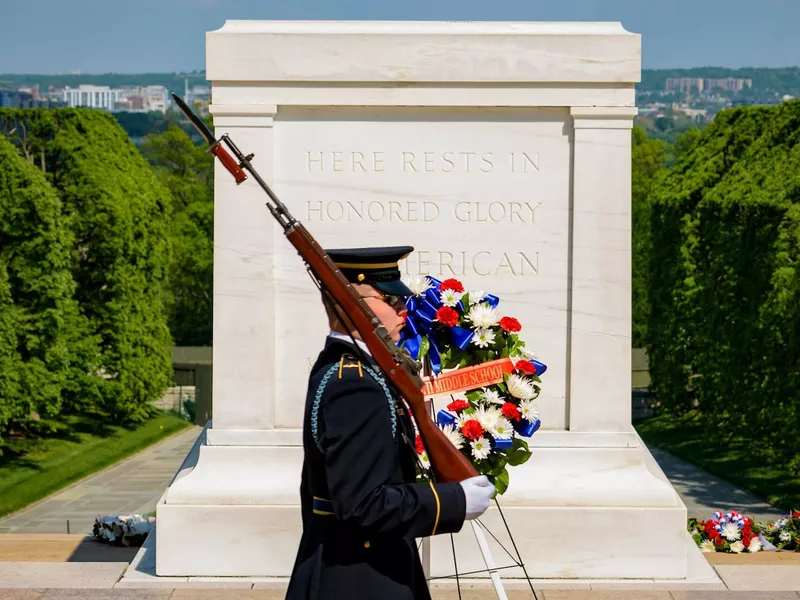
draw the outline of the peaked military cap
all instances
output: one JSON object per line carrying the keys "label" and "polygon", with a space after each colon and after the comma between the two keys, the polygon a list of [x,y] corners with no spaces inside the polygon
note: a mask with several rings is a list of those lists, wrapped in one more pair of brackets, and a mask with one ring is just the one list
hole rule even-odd
{"label": "peaked military cap", "polygon": [[401,273],[397,262],[409,255],[414,249],[410,246],[357,248],[325,250],[333,261],[347,279],[352,283],[371,285],[388,294],[403,296],[409,296],[413,293],[401,280]]}

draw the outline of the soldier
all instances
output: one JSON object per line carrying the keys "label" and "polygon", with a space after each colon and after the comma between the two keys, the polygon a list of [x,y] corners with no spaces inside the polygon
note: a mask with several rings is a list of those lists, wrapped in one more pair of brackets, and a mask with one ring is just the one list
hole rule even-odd
{"label": "soldier", "polygon": [[[287,600],[343,599],[352,600],[430,599],[414,538],[458,532],[466,519],[478,518],[488,507],[495,489],[484,475],[453,483],[416,482],[415,432],[411,420],[356,332],[341,321],[341,312],[326,304],[331,331],[311,372],[304,419],[304,461],[301,486],[303,533],[287,594]],[[410,247],[327,250],[331,258],[379,318],[397,344],[405,319],[404,297],[412,294],[400,278],[398,262],[414,249]]]}

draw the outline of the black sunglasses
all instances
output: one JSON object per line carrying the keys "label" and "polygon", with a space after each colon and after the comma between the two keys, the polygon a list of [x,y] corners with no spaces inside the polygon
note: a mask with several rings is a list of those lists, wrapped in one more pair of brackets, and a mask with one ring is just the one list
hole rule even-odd
{"label": "black sunglasses", "polygon": [[393,306],[399,303],[403,302],[404,298],[403,296],[388,294],[379,294],[381,295],[368,296],[364,296],[364,298],[373,298],[380,299],[387,303],[389,306]]}

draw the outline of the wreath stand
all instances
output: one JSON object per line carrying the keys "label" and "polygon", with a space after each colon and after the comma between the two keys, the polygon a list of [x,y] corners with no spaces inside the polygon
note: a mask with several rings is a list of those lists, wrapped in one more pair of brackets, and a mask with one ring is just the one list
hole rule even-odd
{"label": "wreath stand", "polygon": [[[470,520],[469,522],[481,553],[486,569],[459,574],[454,534],[450,534],[454,565],[454,574],[436,577],[430,577],[430,562],[431,558],[430,545],[430,538],[424,538],[417,549],[421,551],[421,560],[426,580],[430,586],[431,581],[438,579],[451,579],[455,577],[459,600],[461,599],[460,577],[482,573],[489,573],[498,600],[508,600],[498,570],[518,567],[522,568],[525,578],[528,583],[534,599],[538,600],[537,596],[510,529],[496,497],[494,503],[502,519],[505,528],[514,550],[515,557],[479,519]],[[513,564],[497,568],[486,537],[486,531],[497,542],[513,562]],[[426,400],[425,404],[432,417],[434,409],[432,400]]]}

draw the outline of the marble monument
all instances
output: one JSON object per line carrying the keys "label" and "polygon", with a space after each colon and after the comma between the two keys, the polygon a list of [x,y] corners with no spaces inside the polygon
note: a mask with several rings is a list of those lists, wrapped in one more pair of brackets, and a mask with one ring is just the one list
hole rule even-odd
{"label": "marble monument", "polygon": [[[631,426],[631,126],[636,113],[634,87],[640,77],[641,39],[617,23],[305,22],[231,21],[207,35],[207,77],[211,81],[216,134],[229,133],[289,208],[325,247],[410,244],[417,249],[402,265],[406,273],[460,278],[468,287],[499,295],[502,311],[519,318],[527,344],[548,367],[539,403],[543,428],[531,438],[532,459],[511,471],[511,486],[500,501],[530,575],[535,578],[685,580],[698,551],[686,534],[686,508]],[[301,529],[298,493],[302,455],[300,429],[309,368],[328,331],[318,295],[300,260],[265,207],[266,196],[253,180],[238,186],[217,163],[215,194],[213,421],[158,505],[156,569],[159,576],[286,577],[290,573]],[[431,575],[447,575],[454,571],[449,537],[436,537],[431,544]],[[467,527],[457,538],[460,572],[484,567]],[[483,521],[502,539],[503,526],[493,508]],[[503,552],[494,544],[492,552],[503,565]],[[520,576],[519,569],[502,572],[504,577]]]}

